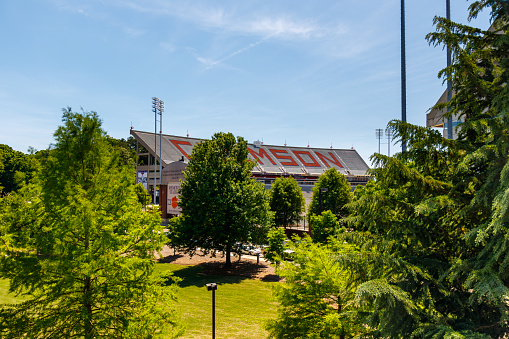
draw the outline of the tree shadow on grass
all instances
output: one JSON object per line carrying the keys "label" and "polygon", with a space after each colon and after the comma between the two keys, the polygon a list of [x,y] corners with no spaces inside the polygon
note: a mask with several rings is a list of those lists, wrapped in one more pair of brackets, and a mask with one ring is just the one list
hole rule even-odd
{"label": "tree shadow on grass", "polygon": [[185,287],[192,286],[201,287],[205,287],[207,283],[228,284],[237,284],[247,279],[258,279],[264,281],[280,281],[280,278],[274,274],[264,274],[267,268],[267,263],[256,264],[255,262],[245,261],[241,261],[232,263],[231,267],[226,268],[222,262],[206,262],[191,266],[183,266],[185,267],[174,271],[174,275],[182,279],[178,286]]}

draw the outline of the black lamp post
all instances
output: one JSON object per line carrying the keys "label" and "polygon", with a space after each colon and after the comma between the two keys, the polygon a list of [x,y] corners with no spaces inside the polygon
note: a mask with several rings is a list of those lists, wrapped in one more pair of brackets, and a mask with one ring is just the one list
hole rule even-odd
{"label": "black lamp post", "polygon": [[206,284],[207,288],[208,291],[212,291],[212,338],[215,339],[215,290],[217,290],[217,284],[215,283],[208,283],[210,284]]}

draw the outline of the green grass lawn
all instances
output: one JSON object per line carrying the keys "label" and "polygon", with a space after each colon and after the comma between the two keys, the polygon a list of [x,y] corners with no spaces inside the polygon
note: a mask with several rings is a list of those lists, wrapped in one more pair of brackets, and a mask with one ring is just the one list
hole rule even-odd
{"label": "green grass lawn", "polygon": [[[211,338],[212,328],[212,292],[207,291],[206,284],[213,282],[219,284],[216,293],[216,338],[246,338],[264,338],[268,335],[264,329],[264,323],[275,316],[277,305],[272,299],[271,290],[272,283],[232,276],[207,276],[202,273],[202,266],[186,266],[171,264],[156,264],[156,271],[170,270],[183,280],[180,283],[181,288],[178,293],[179,302],[177,307],[182,317],[182,321],[187,330],[181,338]],[[8,293],[8,280],[0,280],[0,304],[18,302],[22,300]]]}
{"label": "green grass lawn", "polygon": [[207,276],[202,274],[202,266],[185,266],[169,264],[157,264],[156,270],[172,270],[175,275],[183,279],[180,284],[178,308],[182,316],[182,320],[186,327],[186,331],[183,338],[211,338],[212,306],[212,292],[207,291],[206,283],[217,283],[218,287],[215,293],[216,299],[216,338],[264,338],[268,335],[264,328],[264,324],[267,320],[275,317],[277,305],[272,299],[271,289],[272,283],[238,277],[226,276]]}
{"label": "green grass lawn", "polygon": [[0,304],[11,304],[20,302],[20,301],[24,299],[20,297],[15,297],[15,295],[10,293],[8,293],[9,285],[9,281],[6,279],[0,279]]}

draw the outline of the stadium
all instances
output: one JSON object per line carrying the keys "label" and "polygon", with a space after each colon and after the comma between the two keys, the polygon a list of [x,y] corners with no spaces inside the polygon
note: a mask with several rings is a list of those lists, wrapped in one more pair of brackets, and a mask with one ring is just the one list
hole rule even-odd
{"label": "stadium", "polygon": [[[262,183],[269,189],[276,178],[283,176],[290,176],[295,177],[308,203],[311,197],[311,189],[321,174],[329,168],[336,168],[340,173],[344,174],[354,189],[358,185],[365,185],[369,178],[367,174],[369,167],[355,149],[318,148],[265,145],[258,141],[248,144],[249,157],[257,163],[252,172],[253,178]],[[185,168],[192,152],[193,147],[204,139],[177,136],[138,131],[131,129],[131,135],[136,139],[137,167],[137,182],[143,183],[148,191],[152,194],[156,201],[160,200],[163,217],[181,214],[178,205],[178,191],[180,187],[180,181],[183,177],[182,172]],[[154,187],[161,187],[154,192]]]}

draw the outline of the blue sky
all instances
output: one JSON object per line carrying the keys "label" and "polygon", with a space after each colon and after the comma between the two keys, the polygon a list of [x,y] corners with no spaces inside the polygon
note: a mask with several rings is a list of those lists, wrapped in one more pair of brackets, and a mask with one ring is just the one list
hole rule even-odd
{"label": "blue sky", "polygon": [[[25,153],[29,146],[44,150],[53,140],[53,133],[61,121],[61,109],[68,106],[75,110],[96,111],[103,120],[103,128],[114,138],[128,138],[131,122],[136,130],[154,131],[154,115],[151,109],[151,97],[164,99],[163,134],[208,138],[217,131],[231,132],[250,141],[262,140],[265,144],[320,147],[355,148],[368,164],[370,155],[379,150],[374,129],[385,127],[389,120],[401,118],[400,82],[400,0],[367,0],[363,1],[323,0],[240,1],[104,0],[0,0],[0,116],[0,142]],[[437,72],[445,66],[445,51],[428,45],[424,36],[433,29],[432,22],[434,15],[445,16],[445,0],[406,1],[407,87],[407,118],[410,123],[425,125],[425,112],[436,102],[444,89]],[[466,23],[468,1],[451,0],[451,19]],[[489,27],[489,13],[485,13],[470,24],[483,28]],[[387,153],[387,144],[383,144],[381,153]],[[391,153],[401,148],[393,145]]]}

